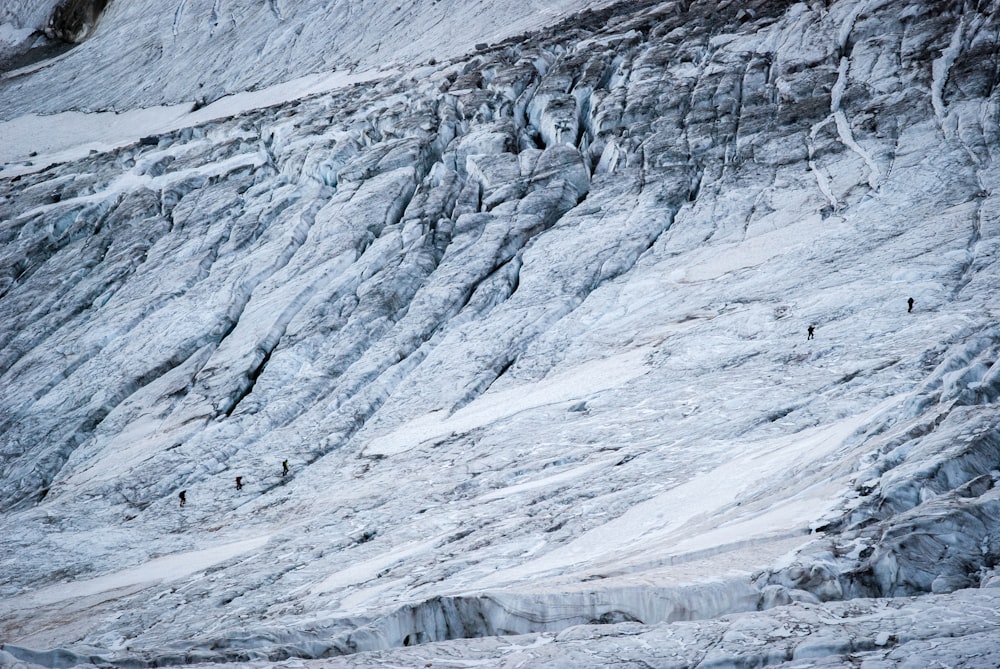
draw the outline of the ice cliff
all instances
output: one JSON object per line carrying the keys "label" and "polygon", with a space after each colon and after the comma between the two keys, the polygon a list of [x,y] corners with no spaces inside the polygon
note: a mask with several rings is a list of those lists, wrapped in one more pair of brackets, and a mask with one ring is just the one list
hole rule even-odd
{"label": "ice cliff", "polygon": [[[1000,3],[843,0],[836,2],[630,2],[611,4],[398,3],[393,13],[354,2],[111,3],[88,40],[70,50],[6,72],[0,80],[0,136],[38,121],[75,128],[122,123],[139,107],[182,102],[179,118],[68,158],[30,148],[42,135],[8,141],[0,179],[0,666],[154,666],[198,662],[303,666],[805,666],[995,666],[1000,652],[996,598],[1000,558],[1000,301],[1000,168]],[[335,67],[358,66],[354,83],[211,116],[229,95]]]}

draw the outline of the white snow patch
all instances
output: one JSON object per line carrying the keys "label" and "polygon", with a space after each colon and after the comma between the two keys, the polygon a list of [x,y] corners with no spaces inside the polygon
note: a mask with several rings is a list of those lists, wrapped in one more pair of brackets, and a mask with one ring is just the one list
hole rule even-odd
{"label": "white snow patch", "polygon": [[332,574],[316,585],[310,586],[309,590],[315,593],[323,593],[346,587],[365,583],[376,578],[380,571],[391,565],[404,560],[409,557],[431,550],[436,543],[440,541],[440,537],[434,537],[428,540],[396,547],[390,552],[368,560],[354,564]]}
{"label": "white snow patch", "polygon": [[0,46],[7,45],[17,45],[23,43],[33,34],[34,30],[30,28],[19,28],[9,23],[0,24]]}
{"label": "white snow patch", "polygon": [[[604,559],[623,564],[631,546],[646,554],[669,555],[747,547],[746,563],[749,567],[776,556],[764,556],[753,540],[770,536],[781,538],[797,528],[804,534],[810,522],[826,510],[846,484],[844,480],[828,477],[821,465],[826,458],[843,446],[845,439],[888,407],[889,401],[868,412],[847,418],[835,424],[764,442],[758,445],[730,449],[735,457],[721,466],[700,474],[682,484],[633,507],[621,516],[587,532],[564,546],[517,568],[521,580],[529,575],[555,571],[564,572],[571,566],[596,563]],[[739,510],[744,495],[770,500],[761,511]],[[814,480],[807,481],[805,487],[795,486],[787,472],[806,471]]]}
{"label": "white snow patch", "polygon": [[725,246],[717,246],[696,250],[688,254],[692,264],[674,270],[670,276],[671,280],[678,283],[716,280],[732,272],[759,266],[778,256],[791,253],[802,244],[814,244],[822,219],[816,215],[749,238],[738,243]]}
{"label": "white snow patch", "polygon": [[263,89],[229,95],[193,112],[189,103],[130,110],[125,112],[98,112],[90,113],[71,111],[45,116],[31,114],[0,123],[0,178],[36,172],[53,163],[61,163],[79,159],[91,152],[105,152],[137,142],[141,137],[158,135],[278,104],[388,76],[394,71],[370,70],[358,73],[340,72],[326,72],[309,75]]}
{"label": "white snow patch", "polygon": [[263,536],[242,541],[225,544],[205,549],[169,555],[153,559],[141,565],[84,581],[53,585],[23,597],[38,606],[75,598],[90,596],[139,584],[152,584],[171,581],[186,577],[247,552],[255,550],[265,545],[271,537]]}
{"label": "white snow patch", "polygon": [[484,395],[450,416],[441,417],[439,411],[409,422],[402,427],[375,439],[365,448],[368,455],[389,455],[410,449],[426,441],[456,433],[462,433],[500,420],[526,410],[587,397],[593,393],[620,386],[645,372],[643,360],[648,351],[641,348],[580,365],[571,371],[538,382]]}
{"label": "white snow patch", "polygon": [[950,135],[945,124],[947,111],[943,95],[944,88],[947,82],[950,70],[961,51],[965,20],[964,15],[959,20],[948,46],[941,51],[941,56],[932,62],[932,82],[931,86],[932,100],[932,105],[939,124],[946,136]]}

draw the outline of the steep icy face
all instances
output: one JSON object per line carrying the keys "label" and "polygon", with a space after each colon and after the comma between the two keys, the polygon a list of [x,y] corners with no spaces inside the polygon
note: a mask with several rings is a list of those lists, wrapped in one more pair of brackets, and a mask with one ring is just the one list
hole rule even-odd
{"label": "steep icy face", "polygon": [[[556,631],[580,623],[685,620],[799,600],[941,591],[989,581],[995,547],[991,488],[996,446],[996,86],[980,55],[996,50],[997,5],[943,11],[934,3],[834,4],[830,8],[769,2],[735,7],[705,3],[620,6],[475,56],[157,137],[150,142],[6,179],[0,184],[0,446],[3,458],[2,630],[13,648],[65,648],[138,662],[319,656],[465,636]],[[762,575],[820,523],[833,533]],[[938,518],[954,538],[927,539]]]}
{"label": "steep icy face", "polygon": [[8,60],[30,50],[36,39],[44,30],[58,0],[39,2],[33,0],[10,0],[0,5],[0,68],[4,68]]}
{"label": "steep icy face", "polygon": [[[0,78],[0,120],[28,113],[48,114],[71,109],[118,110],[174,103],[204,104],[228,93],[256,89],[318,71],[374,68],[459,56],[487,43],[497,42],[585,8],[606,4],[605,0],[548,0],[544,2],[495,2],[491,0],[403,0],[384,6],[358,0],[303,2],[245,0],[145,0],[109,4],[99,24],[100,44],[83,44],[72,51],[6,72]],[[50,12],[40,13],[39,4],[15,1],[9,10],[0,9],[0,22],[24,29],[48,30]],[[10,39],[23,50],[31,44]],[[90,0],[72,1],[67,4],[95,4]]]}
{"label": "steep icy face", "polygon": [[864,596],[887,597],[995,585],[1000,543],[995,517],[1000,508],[994,479],[1000,459],[1000,432],[996,421],[997,367],[996,331],[988,338],[974,338],[946,358],[904,409],[910,419],[890,427],[869,468],[858,473],[855,495],[847,502],[844,515],[826,528],[830,535],[806,545],[791,563],[768,577],[772,584],[813,592],[822,599]]}
{"label": "steep icy face", "polygon": [[[272,666],[317,669],[386,667],[391,666],[484,666],[512,669],[523,667],[554,669],[564,667],[650,666],[680,669],[687,667],[821,667],[825,668],[933,666],[978,668],[995,666],[1000,660],[997,644],[999,593],[994,589],[889,601],[865,600],[776,608],[766,612],[729,615],[712,621],[686,622],[652,626],[631,622],[570,628],[562,633],[480,638],[309,661],[291,660],[274,662]],[[260,663],[236,663],[234,667],[260,667]]]}

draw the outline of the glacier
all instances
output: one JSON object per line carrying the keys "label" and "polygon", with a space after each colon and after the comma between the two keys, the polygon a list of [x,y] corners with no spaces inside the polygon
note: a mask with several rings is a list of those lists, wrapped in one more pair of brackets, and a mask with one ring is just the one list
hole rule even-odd
{"label": "glacier", "polygon": [[393,10],[346,2],[112,2],[80,45],[55,49],[39,32],[54,4],[14,1],[0,10],[0,59],[10,59],[0,81],[0,667],[335,666],[992,667],[999,663],[1000,387],[998,144],[1000,137],[1000,3],[905,0],[490,3],[400,1]]}

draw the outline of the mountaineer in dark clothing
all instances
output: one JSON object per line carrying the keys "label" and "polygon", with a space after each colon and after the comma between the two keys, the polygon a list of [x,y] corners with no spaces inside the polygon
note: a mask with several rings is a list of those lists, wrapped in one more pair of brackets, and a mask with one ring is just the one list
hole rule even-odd
{"label": "mountaineer in dark clothing", "polygon": [[814,325],[810,325],[807,329],[807,340],[810,340],[814,338],[814,333],[815,327]]}
{"label": "mountaineer in dark clothing", "polygon": [[243,486],[242,481],[242,476],[237,476],[236,479],[236,488],[237,490],[241,490]]}
{"label": "mountaineer in dark clothing", "polygon": [[282,472],[282,476],[286,476],[289,471],[289,465],[287,459],[282,462],[283,471]]}
{"label": "mountaineer in dark clothing", "polygon": [[909,299],[908,297],[908,313],[911,313],[913,309],[914,303],[914,298],[910,297]]}
{"label": "mountaineer in dark clothing", "polygon": [[178,496],[179,500],[179,504],[181,507],[185,506],[186,502],[186,491],[182,490],[183,491],[180,491]]}

